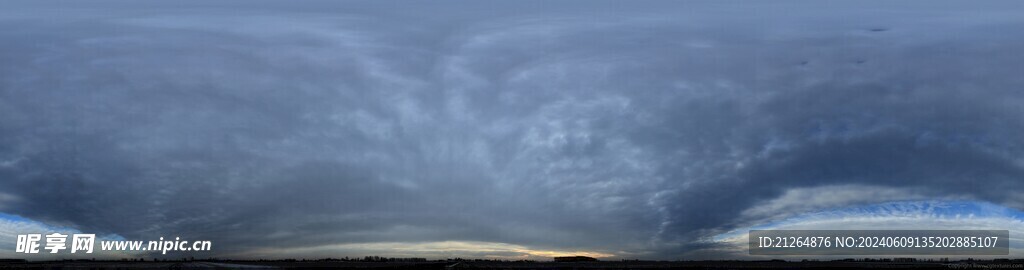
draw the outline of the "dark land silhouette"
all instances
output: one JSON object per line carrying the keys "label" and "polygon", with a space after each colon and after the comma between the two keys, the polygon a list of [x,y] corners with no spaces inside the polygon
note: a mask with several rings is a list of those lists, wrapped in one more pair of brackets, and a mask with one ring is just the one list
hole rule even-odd
{"label": "dark land silhouette", "polygon": [[568,259],[564,258],[554,261],[465,259],[458,258],[438,260],[430,260],[423,258],[390,258],[374,256],[360,258],[329,258],[310,260],[303,259],[257,260],[242,260],[207,258],[203,259],[144,259],[92,260],[86,259],[50,261],[28,261],[20,259],[0,259],[0,269],[197,269],[201,268],[208,269],[859,269],[864,268],[889,269],[1024,269],[1024,259],[966,259],[960,260],[901,258],[870,258],[827,260],[804,259],[800,260],[713,260],[691,261],[601,260]]}

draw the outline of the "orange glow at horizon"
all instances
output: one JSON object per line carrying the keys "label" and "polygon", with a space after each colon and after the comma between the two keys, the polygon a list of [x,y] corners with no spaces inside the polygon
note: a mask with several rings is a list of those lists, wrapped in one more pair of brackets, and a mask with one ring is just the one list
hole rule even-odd
{"label": "orange glow at horizon", "polygon": [[264,249],[251,253],[238,255],[269,257],[281,256],[288,257],[294,257],[298,255],[319,254],[361,254],[357,256],[373,255],[401,257],[414,257],[441,258],[455,257],[474,258],[529,259],[547,259],[564,256],[584,256],[596,258],[605,258],[616,256],[610,253],[594,251],[533,249],[525,246],[498,242],[460,241],[439,241],[435,242],[405,243],[399,242],[361,243],[327,245],[303,248],[279,249]]}

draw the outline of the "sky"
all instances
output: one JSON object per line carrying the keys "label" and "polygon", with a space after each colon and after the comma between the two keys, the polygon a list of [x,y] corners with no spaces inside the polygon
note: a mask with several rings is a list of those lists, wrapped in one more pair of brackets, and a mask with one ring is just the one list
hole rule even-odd
{"label": "sky", "polygon": [[15,1],[0,2],[0,240],[0,257],[43,258],[12,253],[16,234],[58,231],[94,233],[105,239],[151,240],[163,237],[213,241],[213,251],[171,254],[109,254],[104,256],[264,258],[314,258],[376,255],[397,257],[536,259],[578,254],[607,259],[694,259],[751,258],[741,247],[750,228],[942,228],[1011,230],[1011,255],[1021,256],[1024,225],[1024,91],[1024,3],[1011,1],[960,2],[946,1],[400,1]]}

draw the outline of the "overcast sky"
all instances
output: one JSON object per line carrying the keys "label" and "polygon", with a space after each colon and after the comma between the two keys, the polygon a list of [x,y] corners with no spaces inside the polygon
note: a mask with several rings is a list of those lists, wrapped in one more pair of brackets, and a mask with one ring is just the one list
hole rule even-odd
{"label": "overcast sky", "polygon": [[215,1],[4,1],[0,6],[0,251],[1,258],[30,256],[10,253],[17,233],[59,230],[95,233],[111,239],[148,240],[164,237],[214,241],[213,251],[180,256],[269,257],[415,256],[419,257],[542,258],[569,253],[611,258],[690,259],[744,256],[731,239],[755,226],[806,228],[975,228],[1021,230],[1024,194],[1024,3],[1020,2],[867,1],[593,1],[291,2]]}

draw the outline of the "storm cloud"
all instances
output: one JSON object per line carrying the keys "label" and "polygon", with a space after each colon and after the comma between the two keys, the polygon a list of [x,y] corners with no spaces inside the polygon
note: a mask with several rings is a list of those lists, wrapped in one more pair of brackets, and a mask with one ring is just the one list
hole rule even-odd
{"label": "storm cloud", "polygon": [[[0,212],[79,231],[142,240],[171,236],[213,240],[217,256],[359,256],[379,252],[416,256],[546,256],[560,252],[584,252],[626,258],[676,259],[701,253],[714,235],[815,211],[891,201],[948,199],[976,201],[1024,209],[1024,91],[1024,20],[1021,3],[895,2],[603,2],[307,2],[300,4],[229,1],[170,3],[124,1],[35,3],[14,1],[0,9],[0,139]],[[482,243],[453,253],[436,253],[437,248]]]}

